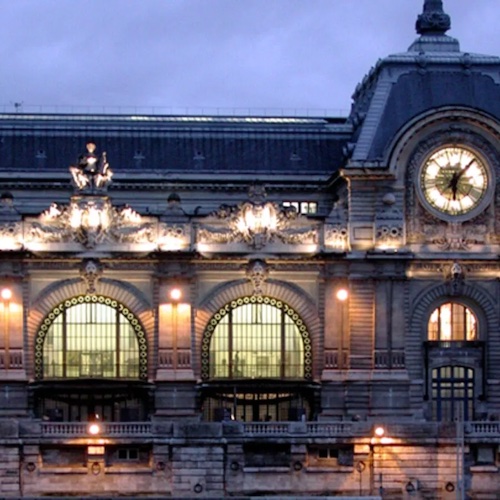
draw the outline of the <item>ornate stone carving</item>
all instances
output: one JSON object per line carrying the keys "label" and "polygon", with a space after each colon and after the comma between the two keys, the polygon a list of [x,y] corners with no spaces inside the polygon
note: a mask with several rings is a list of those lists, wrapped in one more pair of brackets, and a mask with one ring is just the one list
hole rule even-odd
{"label": "ornate stone carving", "polygon": [[375,246],[380,249],[389,248],[395,249],[401,247],[403,244],[403,216],[401,211],[395,207],[396,198],[392,193],[388,193],[383,197],[384,208],[375,216]]}
{"label": "ornate stone carving", "polygon": [[189,225],[160,223],[158,231],[158,246],[160,250],[180,250],[189,246],[190,242]]}
{"label": "ornate stone carving", "polygon": [[214,213],[210,215],[205,223],[200,225],[197,232],[197,243],[202,244],[227,243],[238,243],[243,242],[255,249],[260,249],[277,240],[287,244],[318,244],[318,231],[317,226],[313,224],[304,217],[300,215],[292,208],[283,208],[272,202],[265,202],[265,192],[261,186],[253,186],[250,191],[251,200],[236,206],[223,205]]}
{"label": "ornate stone carving", "polygon": [[7,222],[9,223],[0,224],[0,250],[14,250],[22,248],[22,224],[19,222]]}
{"label": "ornate stone carving", "polygon": [[78,191],[82,191],[87,190],[91,192],[104,191],[110,183],[113,174],[104,151],[100,157],[96,153],[96,146],[93,140],[88,140],[86,144],[86,151],[79,158],[77,164],[69,167],[69,170],[72,175],[73,183],[75,187]]}
{"label": "ornate stone carving", "polygon": [[327,224],[325,227],[325,245],[334,249],[337,249],[342,251],[346,251],[348,246],[348,229],[346,224]]}
{"label": "ornate stone carving", "polygon": [[97,260],[92,259],[88,259],[83,261],[80,270],[80,275],[87,285],[86,294],[96,294],[96,283],[101,276],[103,271],[101,263]]}
{"label": "ornate stone carving", "polygon": [[416,24],[416,30],[418,34],[424,35],[428,34],[433,35],[443,35],[450,29],[451,25],[450,16],[443,11],[443,4],[442,0],[425,0],[423,13],[418,16]]}
{"label": "ornate stone carving", "polygon": [[464,282],[464,271],[461,265],[455,260],[448,268],[446,272],[446,276],[448,284],[449,290],[450,295],[454,296],[458,296],[462,294]]}
{"label": "ornate stone carving", "polygon": [[269,274],[269,270],[267,264],[262,260],[258,259],[256,260],[250,261],[246,268],[246,272],[247,278],[251,281],[253,288],[253,295],[257,295],[260,296],[264,294],[264,286]]}
{"label": "ornate stone carving", "polygon": [[143,223],[140,215],[128,206],[117,208],[113,207],[108,197],[95,196],[73,196],[69,205],[60,205],[53,203],[48,210],[42,213],[37,221],[27,222],[27,243],[77,242],[90,249],[103,242],[120,243],[153,243],[155,239],[155,225],[151,223]]}
{"label": "ornate stone carving", "polygon": [[479,222],[475,224],[470,222],[463,223],[459,222],[445,222],[437,220],[423,225],[423,234],[426,243],[435,244],[441,250],[455,250],[462,251],[469,250],[475,245],[485,244],[488,232],[486,225]]}
{"label": "ornate stone carving", "polygon": [[480,277],[478,276],[495,278],[499,276],[500,270],[500,264],[494,264],[481,262],[477,263],[455,262],[451,265],[447,262],[414,262],[409,267],[408,274],[413,277],[439,278],[443,276],[445,280],[450,280],[454,277],[464,276]]}
{"label": "ornate stone carving", "polygon": [[325,222],[325,247],[344,252],[348,249],[349,243],[348,214],[346,199],[340,198],[335,204],[329,216]]}

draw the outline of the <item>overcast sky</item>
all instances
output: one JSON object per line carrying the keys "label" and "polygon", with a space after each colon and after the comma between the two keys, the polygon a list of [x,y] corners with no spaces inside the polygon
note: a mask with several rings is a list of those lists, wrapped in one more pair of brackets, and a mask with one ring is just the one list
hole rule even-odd
{"label": "overcast sky", "polygon": [[[106,106],[109,112],[116,106],[128,107],[136,106],[142,111],[168,112],[186,107],[195,112],[202,107],[208,112],[259,110],[301,114],[307,109],[314,114],[337,114],[348,111],[355,86],[378,59],[392,53],[405,51],[417,35],[414,29],[416,17],[422,10],[423,0],[0,0],[0,63],[2,67],[0,82],[0,107],[2,111],[14,110],[14,103],[23,103],[23,111],[32,111],[34,106],[58,106],[61,112],[68,106]],[[500,0],[444,0],[444,9],[452,17],[452,29],[447,33],[459,39],[462,51],[500,55]]]}

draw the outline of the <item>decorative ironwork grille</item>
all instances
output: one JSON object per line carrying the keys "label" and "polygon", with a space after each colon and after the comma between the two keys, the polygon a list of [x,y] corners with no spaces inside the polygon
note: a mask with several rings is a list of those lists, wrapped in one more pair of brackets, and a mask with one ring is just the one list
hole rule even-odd
{"label": "decorative ironwork grille", "polygon": [[201,366],[202,379],[273,378],[277,379],[292,378],[312,379],[312,359],[311,338],[306,326],[296,311],[286,304],[274,298],[258,296],[251,296],[237,299],[225,305],[212,317],[207,326],[202,339]]}
{"label": "decorative ironwork grille", "polygon": [[136,316],[122,304],[108,297],[92,295],[83,295],[66,300],[55,307],[43,320],[35,339],[35,379],[64,378],[108,378],[147,379],[147,342],[143,328]]}

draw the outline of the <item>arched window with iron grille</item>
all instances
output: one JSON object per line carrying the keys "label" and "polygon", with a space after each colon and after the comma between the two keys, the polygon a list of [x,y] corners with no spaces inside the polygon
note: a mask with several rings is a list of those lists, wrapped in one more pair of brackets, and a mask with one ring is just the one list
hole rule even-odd
{"label": "arched window with iron grille", "polygon": [[305,324],[296,311],[283,302],[270,297],[252,296],[237,299],[221,308],[211,319],[204,333],[202,343],[202,380],[217,379],[265,378],[278,379],[310,379],[312,375],[312,359],[310,335]]}
{"label": "arched window with iron grille", "polygon": [[35,340],[35,379],[109,378],[122,379],[147,379],[147,344],[144,331],[139,320],[126,306],[108,297],[92,295],[83,295],[66,300],[55,307],[42,321]]}
{"label": "arched window with iron grille", "polygon": [[201,412],[206,420],[235,419],[245,421],[282,421],[314,418],[319,408],[319,386],[312,381],[312,355],[311,338],[306,325],[298,313],[286,303],[275,298],[264,296],[246,296],[231,301],[214,314],[207,325],[202,338],[201,357]]}

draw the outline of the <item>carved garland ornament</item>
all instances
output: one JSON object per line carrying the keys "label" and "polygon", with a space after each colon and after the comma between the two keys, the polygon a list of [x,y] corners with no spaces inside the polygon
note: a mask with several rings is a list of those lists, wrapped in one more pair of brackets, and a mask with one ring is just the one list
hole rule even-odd
{"label": "carved garland ornament", "polygon": [[268,244],[278,240],[286,244],[316,244],[318,240],[318,229],[312,226],[306,218],[299,215],[294,209],[282,208],[276,203],[268,202],[262,203],[249,201],[237,206],[229,206],[225,205],[211,215],[207,223],[201,225],[197,234],[198,243],[212,244],[217,243],[236,243],[243,242],[255,249],[260,249]]}
{"label": "carved garland ornament", "polygon": [[38,221],[30,222],[27,229],[26,242],[39,242],[43,243],[76,241],[89,249],[104,242],[127,243],[151,243],[155,241],[155,226],[151,223],[142,223],[141,216],[130,207],[114,208],[108,197],[93,197],[73,196],[69,205],[61,205],[53,203],[49,209],[41,214]]}

